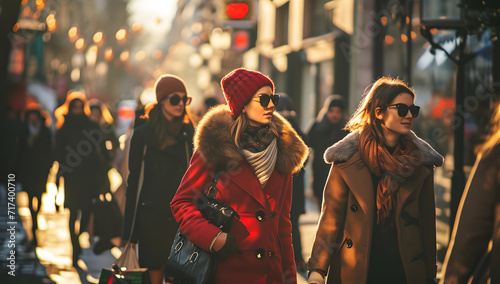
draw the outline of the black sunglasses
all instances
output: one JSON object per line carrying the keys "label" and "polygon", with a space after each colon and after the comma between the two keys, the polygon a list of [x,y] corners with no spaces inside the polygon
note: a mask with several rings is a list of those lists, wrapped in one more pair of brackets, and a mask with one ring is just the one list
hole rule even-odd
{"label": "black sunglasses", "polygon": [[415,118],[418,116],[420,109],[420,107],[415,105],[409,106],[405,104],[401,103],[397,103],[399,104],[388,105],[388,107],[396,107],[398,112],[398,115],[401,117],[406,117],[406,116],[409,110],[410,111],[413,118]]}
{"label": "black sunglasses", "polygon": [[183,101],[184,105],[189,105],[191,102],[192,98],[186,95],[181,98],[178,94],[174,94],[168,97],[168,98],[171,105],[175,106],[179,104],[181,100]]}
{"label": "black sunglasses", "polygon": [[262,94],[260,95],[259,96],[259,102],[262,107],[266,107],[268,106],[270,101],[272,101],[275,107],[276,107],[279,101],[279,97],[281,96],[275,94],[273,95]]}

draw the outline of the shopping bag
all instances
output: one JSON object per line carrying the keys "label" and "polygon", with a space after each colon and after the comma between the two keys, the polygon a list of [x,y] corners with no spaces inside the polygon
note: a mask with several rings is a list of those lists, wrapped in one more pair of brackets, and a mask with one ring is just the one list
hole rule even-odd
{"label": "shopping bag", "polygon": [[99,284],[150,284],[149,274],[146,268],[141,269],[137,269],[133,271],[121,270],[117,271],[117,266],[113,269],[103,268],[99,279]]}

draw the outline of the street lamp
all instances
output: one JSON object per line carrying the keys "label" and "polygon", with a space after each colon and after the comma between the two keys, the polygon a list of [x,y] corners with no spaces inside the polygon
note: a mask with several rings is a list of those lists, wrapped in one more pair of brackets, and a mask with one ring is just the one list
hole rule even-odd
{"label": "street lamp", "polygon": [[[464,161],[464,115],[465,83],[466,79],[465,68],[466,63],[473,58],[464,52],[468,35],[466,27],[467,27],[464,10],[459,7],[459,0],[442,0],[438,1],[432,0],[422,0],[420,10],[421,32],[424,38],[428,40],[433,50],[437,49],[442,50],[451,61],[457,65],[455,107],[454,118],[457,123],[453,124],[454,132],[454,145],[453,149],[454,167],[451,182],[450,221],[450,232],[452,231],[456,215],[462,194],[465,186]],[[457,50],[457,57],[453,56],[444,48],[440,44],[435,42],[433,36],[431,29],[441,29],[456,30],[459,44]]]}

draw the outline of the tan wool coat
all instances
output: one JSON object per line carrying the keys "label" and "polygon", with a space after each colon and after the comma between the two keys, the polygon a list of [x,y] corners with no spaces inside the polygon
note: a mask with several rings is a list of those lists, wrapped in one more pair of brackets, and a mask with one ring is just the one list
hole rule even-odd
{"label": "tan wool coat", "polygon": [[[368,273],[375,209],[375,194],[370,170],[361,158],[358,149],[359,132],[353,132],[326,150],[324,157],[326,162],[332,165],[325,189],[321,215],[309,265],[310,270],[319,269],[328,272],[327,283],[350,283],[355,284],[366,283]],[[433,170],[435,166],[442,166],[443,158],[431,146],[411,132],[408,136],[416,145],[424,166],[418,167],[413,175],[401,183],[395,209],[395,218],[399,251],[408,284],[422,284],[436,277],[436,239]]]}
{"label": "tan wool coat", "polygon": [[491,283],[500,283],[500,158],[500,145],[496,145],[489,154],[478,157],[470,176],[462,197],[455,224],[454,229],[443,268],[444,276],[440,283],[449,284],[468,283],[469,279],[474,273],[489,247],[491,240],[491,253],[489,266],[490,270]]}

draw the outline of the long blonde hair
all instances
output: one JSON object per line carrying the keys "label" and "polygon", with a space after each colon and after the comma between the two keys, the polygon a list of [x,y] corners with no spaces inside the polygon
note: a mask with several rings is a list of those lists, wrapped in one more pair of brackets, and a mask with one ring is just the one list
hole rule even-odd
{"label": "long blonde hair", "polygon": [[[246,115],[245,113],[241,113],[232,123],[230,129],[232,138],[233,138],[235,145],[239,148],[241,148],[241,144],[240,142],[241,136],[250,123],[249,124],[249,119]],[[269,126],[270,130],[273,132],[276,137],[278,137],[278,131],[275,124],[272,121]]]}
{"label": "long blonde hair", "polygon": [[344,129],[351,131],[361,131],[368,127],[371,127],[379,143],[384,142],[384,138],[381,124],[383,123],[375,117],[375,112],[376,108],[380,108],[384,112],[390,103],[401,93],[407,93],[411,95],[415,98],[415,91],[403,81],[397,78],[385,77],[381,77],[376,81],[365,89],[362,99],[357,109],[347,123]]}
{"label": "long blonde hair", "polygon": [[498,103],[497,103],[492,117],[490,121],[490,129],[489,133],[486,138],[485,142],[477,147],[476,149],[478,153],[478,154],[487,155],[496,145],[500,143],[500,102]]}

